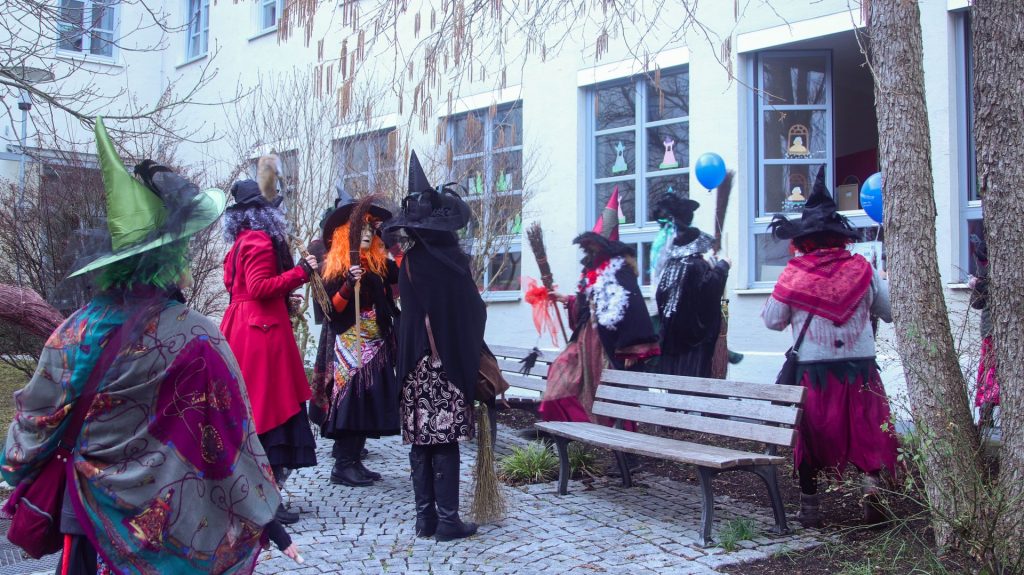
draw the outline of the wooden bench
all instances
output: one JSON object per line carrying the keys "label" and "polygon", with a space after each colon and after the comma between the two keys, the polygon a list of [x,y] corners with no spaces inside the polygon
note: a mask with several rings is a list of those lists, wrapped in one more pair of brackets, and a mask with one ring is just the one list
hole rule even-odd
{"label": "wooden bench", "polygon": [[[703,546],[710,546],[714,507],[713,477],[721,472],[742,470],[755,473],[765,482],[771,501],[778,533],[787,533],[786,517],[777,482],[777,466],[786,459],[775,454],[777,446],[793,446],[796,438],[795,426],[800,420],[805,393],[802,387],[746,383],[700,378],[604,370],[592,413],[615,420],[615,428],[586,422],[539,422],[536,427],[554,436],[560,459],[558,494],[566,494],[570,474],[568,447],[569,441],[578,441],[614,450],[625,487],[631,487],[632,481],[624,453],[630,453],[696,465],[702,496],[701,537]],[[655,436],[621,429],[623,421],[628,421],[766,443],[767,449],[764,453],[750,452]]]}
{"label": "wooden bench", "polygon": [[[546,386],[548,369],[557,352],[542,352],[534,366],[527,376],[519,372],[523,366],[521,360],[531,353],[532,349],[495,345],[487,345],[495,356],[503,375],[512,388],[505,394],[510,406],[523,409],[535,409]],[[533,391],[539,393],[535,397],[524,394],[520,390]]]}

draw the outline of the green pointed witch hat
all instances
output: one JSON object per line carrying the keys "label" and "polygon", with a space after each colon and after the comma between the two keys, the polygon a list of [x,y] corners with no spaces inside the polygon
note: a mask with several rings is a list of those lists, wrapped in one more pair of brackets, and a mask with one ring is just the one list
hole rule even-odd
{"label": "green pointed witch hat", "polygon": [[219,218],[226,205],[226,197],[222,190],[214,188],[202,191],[167,169],[152,162],[143,162],[140,166],[148,165],[145,184],[129,174],[111,142],[101,118],[97,118],[95,125],[97,152],[106,195],[107,213],[107,225],[111,238],[111,250],[72,273],[69,277],[79,276],[119,261],[188,237],[206,228]]}

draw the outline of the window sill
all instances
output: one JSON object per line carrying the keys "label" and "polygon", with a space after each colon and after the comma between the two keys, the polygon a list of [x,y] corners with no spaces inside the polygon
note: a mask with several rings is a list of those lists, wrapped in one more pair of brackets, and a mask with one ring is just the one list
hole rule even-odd
{"label": "window sill", "polygon": [[185,60],[175,66],[176,70],[182,68],[194,63],[204,60],[208,58],[208,53],[204,53]]}
{"label": "window sill", "polygon": [[113,57],[99,56],[91,54],[58,50],[57,54],[57,58],[61,60],[84,62],[102,65],[110,67],[123,68],[123,65],[118,63]]}
{"label": "window sill", "polygon": [[756,288],[738,289],[733,291],[738,296],[750,296],[769,295],[773,293],[774,289],[773,287],[760,287]]}
{"label": "window sill", "polygon": [[481,293],[482,299],[486,302],[493,302],[497,303],[504,302],[519,302],[522,298],[522,294],[518,291],[490,291]]}
{"label": "window sill", "polygon": [[259,31],[248,39],[249,42],[252,42],[273,34],[277,34],[278,29],[277,26]]}
{"label": "window sill", "polygon": [[946,285],[950,290],[959,291],[971,291],[972,288],[966,283],[950,283]]}

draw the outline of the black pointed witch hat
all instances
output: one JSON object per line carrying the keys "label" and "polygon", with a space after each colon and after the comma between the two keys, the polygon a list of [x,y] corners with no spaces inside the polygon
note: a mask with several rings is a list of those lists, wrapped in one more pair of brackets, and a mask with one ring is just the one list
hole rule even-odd
{"label": "black pointed witch hat", "polygon": [[[349,222],[352,213],[359,202],[344,190],[343,185],[339,182],[336,186],[338,197],[335,201],[335,208],[324,219],[322,227],[322,240],[329,251],[334,233],[337,228]],[[377,198],[373,198],[375,202],[370,205],[368,210],[370,215],[384,222],[392,219],[392,212],[377,202]]]}
{"label": "black pointed witch hat", "polygon": [[813,188],[803,208],[801,218],[791,220],[780,214],[776,214],[768,228],[776,239],[789,240],[815,233],[826,232],[834,233],[854,239],[859,239],[859,235],[846,218],[838,213],[836,204],[825,184],[824,179],[825,170],[822,166],[818,172]]}
{"label": "black pointed witch hat", "polygon": [[469,223],[471,216],[470,208],[453,188],[455,184],[451,183],[435,187],[430,184],[415,152],[411,152],[409,167],[408,194],[403,200],[400,214],[388,221],[384,227],[391,229],[405,228],[406,229],[454,232],[464,227]]}

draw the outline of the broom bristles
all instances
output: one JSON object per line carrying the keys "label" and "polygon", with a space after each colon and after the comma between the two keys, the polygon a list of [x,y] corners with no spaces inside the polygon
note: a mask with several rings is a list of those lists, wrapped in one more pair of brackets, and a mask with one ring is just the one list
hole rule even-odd
{"label": "broom bristles", "polygon": [[527,235],[530,246],[537,262],[543,284],[548,291],[554,291],[553,276],[546,255],[546,250],[544,245],[542,229],[538,222],[534,222],[527,230]]}
{"label": "broom bristles", "polygon": [[470,514],[476,522],[480,524],[493,523],[505,517],[507,509],[506,501],[498,480],[495,467],[494,448],[492,439],[489,412],[487,405],[481,404],[478,421],[478,449],[474,473],[473,501],[470,507]]}

